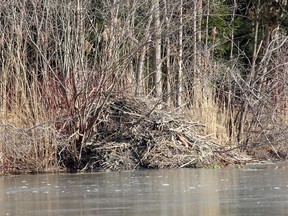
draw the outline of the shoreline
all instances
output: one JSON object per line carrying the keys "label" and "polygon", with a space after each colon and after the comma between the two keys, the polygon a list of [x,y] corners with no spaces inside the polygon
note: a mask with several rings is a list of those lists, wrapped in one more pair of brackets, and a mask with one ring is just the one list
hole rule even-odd
{"label": "shoreline", "polygon": [[[158,109],[153,101],[145,101],[131,97],[122,97],[111,98],[103,108],[102,114],[107,119],[104,121],[96,122],[91,131],[90,135],[85,137],[79,133],[68,134],[70,138],[65,145],[60,145],[52,150],[57,157],[47,162],[46,166],[41,166],[41,158],[37,161],[30,159],[26,161],[18,160],[14,160],[14,164],[3,161],[1,168],[3,174],[59,172],[96,172],[108,170],[113,171],[142,169],[187,168],[220,168],[232,165],[244,166],[249,163],[273,160],[276,160],[278,153],[273,151],[265,146],[258,147],[249,152],[243,151],[240,146],[223,144],[218,140],[209,135],[205,134],[205,125],[192,121],[185,113],[178,110]],[[14,130],[14,126],[9,128]]]}

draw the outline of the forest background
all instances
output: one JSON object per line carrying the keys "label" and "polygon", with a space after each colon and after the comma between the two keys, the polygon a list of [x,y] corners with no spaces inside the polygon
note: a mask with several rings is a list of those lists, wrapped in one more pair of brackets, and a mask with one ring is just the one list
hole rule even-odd
{"label": "forest background", "polygon": [[114,95],[157,101],[158,109],[177,109],[194,121],[206,125],[203,133],[217,139],[222,145],[236,147],[249,152],[260,146],[265,146],[279,158],[287,158],[288,122],[288,45],[287,41],[288,7],[286,0],[101,0],[11,0],[2,0],[0,7],[0,147],[1,170],[8,170],[12,167],[22,169],[33,166],[35,170],[42,171],[61,166],[61,158],[66,150],[76,158],[80,157],[82,145],[88,141],[97,131],[97,126],[104,122],[103,111],[105,106]]}

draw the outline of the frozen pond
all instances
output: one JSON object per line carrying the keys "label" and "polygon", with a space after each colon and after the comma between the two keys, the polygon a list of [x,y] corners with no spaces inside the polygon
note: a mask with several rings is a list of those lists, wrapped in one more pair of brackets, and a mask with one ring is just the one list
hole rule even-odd
{"label": "frozen pond", "polygon": [[256,170],[248,169],[227,168],[221,170],[205,169],[147,170],[128,172],[119,172],[84,174],[58,174],[36,175],[0,176],[0,215],[19,215],[24,216],[39,215],[107,215],[112,216],[147,215],[151,216],[182,215],[211,215],[215,216],[250,215],[287,215],[288,209],[288,171],[283,170],[263,169]]}

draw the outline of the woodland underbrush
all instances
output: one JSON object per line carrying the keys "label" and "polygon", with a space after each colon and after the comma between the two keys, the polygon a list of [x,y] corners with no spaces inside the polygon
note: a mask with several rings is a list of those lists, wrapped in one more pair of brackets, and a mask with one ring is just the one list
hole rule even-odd
{"label": "woodland underbrush", "polygon": [[[23,173],[46,172],[121,170],[143,168],[171,168],[188,167],[192,168],[203,167],[220,167],[230,164],[243,164],[253,160],[237,148],[233,149],[233,145],[228,146],[223,144],[215,135],[206,133],[213,131],[200,121],[195,121],[187,114],[187,110],[163,108],[165,104],[160,103],[154,99],[142,99],[127,95],[111,95],[105,102],[96,120],[90,119],[94,123],[89,127],[90,122],[86,122],[82,125],[86,130],[81,129],[81,116],[59,116],[46,113],[38,106],[33,110],[20,109],[8,112],[6,116],[1,116],[1,172],[6,173]],[[97,107],[93,107],[91,113],[97,112]]]}
{"label": "woodland underbrush", "polygon": [[267,2],[261,8],[254,4],[234,4],[228,1],[182,1],[177,0],[165,1],[154,0],[140,1],[134,0],[118,1],[104,0],[100,1],[88,0],[74,1],[60,0],[1,0],[0,12],[0,173],[27,173],[73,171],[92,171],[146,168],[207,167],[220,167],[230,164],[242,164],[263,160],[284,160],[288,158],[287,142],[288,126],[288,55],[288,38],[284,29],[273,27],[265,20],[253,19],[260,14],[237,14],[267,9],[267,12],[285,12],[277,9],[273,10]]}
{"label": "woodland underbrush", "polygon": [[[86,103],[82,103],[78,108],[74,103],[74,110],[64,109],[48,109],[42,104],[45,96],[35,97],[31,107],[31,96],[22,101],[21,106],[15,103],[5,113],[1,113],[0,133],[1,153],[1,164],[0,168],[2,173],[29,173],[70,171],[74,172],[85,171],[122,170],[144,168],[178,168],[221,167],[233,164],[243,164],[265,160],[282,160],[287,158],[287,150],[284,143],[279,142],[286,138],[276,141],[272,140],[273,137],[258,131],[251,137],[254,145],[246,146],[237,145],[229,135],[228,118],[211,99],[204,104],[189,108],[185,107],[181,108],[170,107],[161,100],[145,97],[140,98],[126,93],[121,94],[111,92],[104,96]],[[285,135],[283,131],[279,131],[279,139]],[[40,99],[36,104],[36,98]]]}

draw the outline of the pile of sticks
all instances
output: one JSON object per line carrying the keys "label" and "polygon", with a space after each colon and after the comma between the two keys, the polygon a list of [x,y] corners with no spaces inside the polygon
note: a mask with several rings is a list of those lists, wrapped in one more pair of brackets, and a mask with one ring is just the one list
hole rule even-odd
{"label": "pile of sticks", "polygon": [[240,153],[238,149],[224,146],[205,134],[205,125],[191,121],[183,114],[179,111],[163,109],[163,106],[156,101],[147,101],[130,97],[116,97],[109,101],[105,106],[101,115],[101,119],[94,127],[94,134],[82,147],[81,153],[80,168],[83,171],[116,170],[144,168],[171,168],[188,167],[192,168],[205,167],[215,167],[224,166],[230,164],[240,164],[245,163],[250,159]]}

